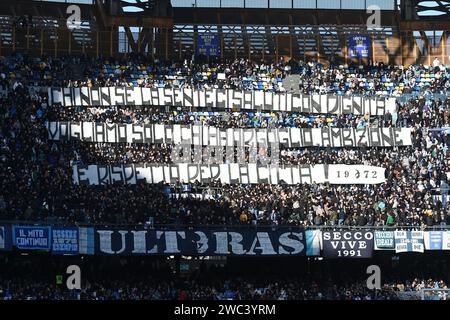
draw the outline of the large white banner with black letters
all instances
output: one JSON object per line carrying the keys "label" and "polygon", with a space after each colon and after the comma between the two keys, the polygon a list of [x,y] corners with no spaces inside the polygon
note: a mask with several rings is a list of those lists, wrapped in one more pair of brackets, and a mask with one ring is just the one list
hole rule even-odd
{"label": "large white banner with black letters", "polygon": [[367,128],[361,129],[347,128],[293,128],[271,129],[248,129],[238,128],[220,129],[212,126],[190,125],[137,124],[125,124],[82,122],[46,122],[49,140],[78,140],[88,142],[126,143],[173,144],[220,146],[267,146],[274,143],[290,148],[301,147],[388,147],[412,145],[411,128]]}
{"label": "large white banner with black letters", "polygon": [[80,88],[48,88],[49,101],[50,105],[57,104],[64,106],[115,106],[119,105],[136,106],[144,105],[206,108],[210,110],[230,109],[228,110],[252,110],[289,111],[303,113],[330,114],[351,114],[362,115],[367,113],[371,115],[382,115],[388,112],[393,113],[396,109],[395,98],[390,98],[379,96],[367,97],[359,96],[307,95],[292,93],[278,93],[259,91],[243,91],[219,89],[212,89],[198,90],[194,89],[158,88],[126,87],[103,87],[95,88],[84,87]]}
{"label": "large white banner with black letters", "polygon": [[207,183],[220,180],[224,184],[285,184],[294,185],[300,183],[361,184],[376,184],[385,182],[385,169],[380,167],[361,165],[328,165],[274,166],[269,165],[265,166],[250,163],[244,164],[189,164],[185,163],[179,164],[142,164],[108,165],[91,165],[83,166],[73,165],[73,184],[86,185],[135,184],[139,182],[150,183],[157,183],[196,182]]}

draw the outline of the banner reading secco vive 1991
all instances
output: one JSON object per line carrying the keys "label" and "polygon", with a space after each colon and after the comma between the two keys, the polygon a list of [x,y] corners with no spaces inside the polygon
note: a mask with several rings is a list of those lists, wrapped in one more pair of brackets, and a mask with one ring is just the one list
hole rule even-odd
{"label": "banner reading secco vive 1991", "polygon": [[374,237],[373,231],[367,230],[340,230],[338,231],[322,231],[323,255],[324,258],[371,258],[373,253],[374,245],[373,239]]}

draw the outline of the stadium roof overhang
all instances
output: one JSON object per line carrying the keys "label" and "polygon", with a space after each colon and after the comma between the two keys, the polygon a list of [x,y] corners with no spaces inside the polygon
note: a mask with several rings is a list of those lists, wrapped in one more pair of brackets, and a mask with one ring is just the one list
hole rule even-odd
{"label": "stadium roof overhang", "polygon": [[[234,8],[173,8],[175,24],[235,24],[258,25],[318,25],[323,24],[348,25],[352,24],[361,25],[365,24],[369,15],[365,10],[335,10],[331,9],[327,10],[303,9],[259,9],[248,8],[244,9]],[[382,11],[381,18],[381,26],[392,26],[397,25],[396,12],[391,10]]]}

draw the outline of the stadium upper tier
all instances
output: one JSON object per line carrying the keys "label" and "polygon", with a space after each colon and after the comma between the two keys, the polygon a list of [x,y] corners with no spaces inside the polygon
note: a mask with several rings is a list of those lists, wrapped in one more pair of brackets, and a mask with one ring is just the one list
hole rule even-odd
{"label": "stadium upper tier", "polygon": [[[407,93],[421,94],[428,93],[446,94],[450,87],[450,66],[444,66],[437,57],[431,65],[412,65],[408,67],[379,63],[368,65],[332,65],[328,67],[316,62],[303,63],[294,61],[256,62],[243,59],[204,63],[187,60],[175,62],[153,60],[149,57],[138,55],[118,60],[111,58],[83,58],[74,56],[59,58],[32,58],[18,54],[13,56],[3,57],[0,61],[1,80],[4,84],[18,82],[28,86],[79,87],[83,86],[94,87],[115,86],[138,87],[165,87],[206,89],[212,88],[284,92],[291,89],[305,93],[353,94],[376,95],[401,95]],[[296,74],[294,86],[289,83],[290,89],[283,86],[284,79]]]}

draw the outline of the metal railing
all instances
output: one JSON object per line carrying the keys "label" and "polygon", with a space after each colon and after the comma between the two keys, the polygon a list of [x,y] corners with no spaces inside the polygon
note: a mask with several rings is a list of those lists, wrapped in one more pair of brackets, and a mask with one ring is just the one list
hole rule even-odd
{"label": "metal railing", "polygon": [[109,223],[105,222],[99,223],[73,222],[58,221],[38,220],[0,220],[0,225],[39,225],[62,226],[95,227],[132,228],[140,229],[144,228],[152,230],[156,229],[161,230],[170,230],[181,229],[185,230],[198,229],[208,229],[233,230],[237,229],[286,230],[373,230],[411,230],[434,231],[439,231],[450,230],[450,225],[444,224],[432,226],[416,225],[381,225],[377,226],[367,225],[363,226],[333,225],[314,225],[310,226],[296,225],[292,225],[236,224],[219,225],[213,224],[163,224],[153,224],[143,223],[139,224],[121,223]]}

